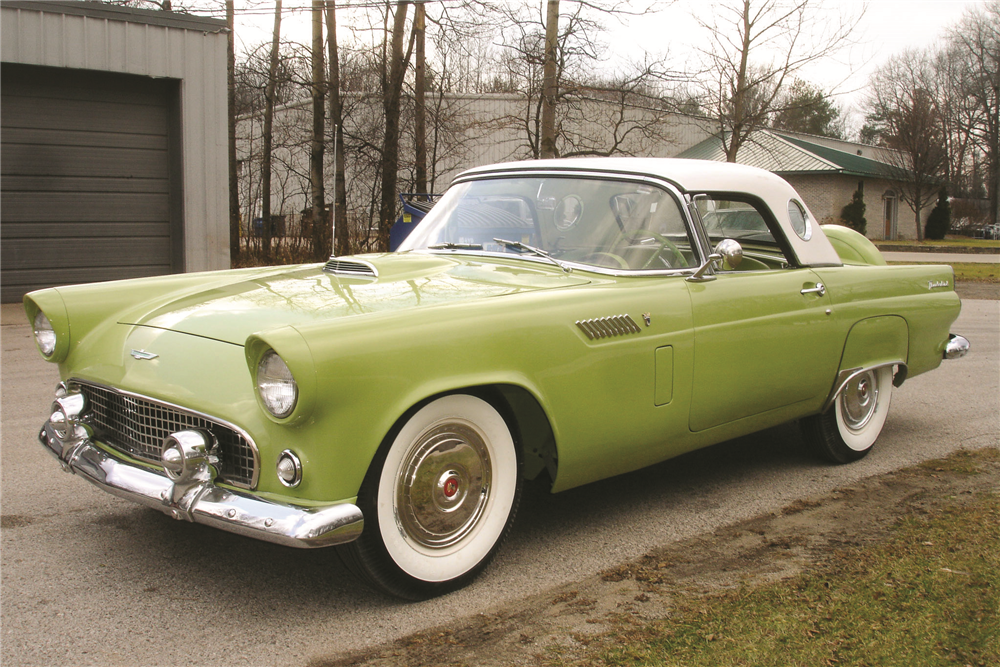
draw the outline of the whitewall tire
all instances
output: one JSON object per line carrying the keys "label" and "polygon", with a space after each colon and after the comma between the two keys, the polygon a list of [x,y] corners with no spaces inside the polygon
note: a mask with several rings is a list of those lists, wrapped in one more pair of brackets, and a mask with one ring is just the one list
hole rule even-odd
{"label": "whitewall tire", "polygon": [[347,546],[345,563],[377,587],[395,595],[411,599],[423,599],[448,592],[465,585],[488,564],[508,532],[517,508],[521,486],[520,460],[511,430],[501,413],[487,401],[472,395],[456,394],[435,399],[412,414],[382,448],[359,493],[358,503],[365,517],[365,528],[360,539]]}
{"label": "whitewall tire", "polygon": [[888,414],[893,386],[893,367],[887,366],[865,371],[851,378],[838,395],[833,406],[824,413],[807,418],[802,423],[804,436],[819,456],[836,463],[847,463],[861,459],[870,452],[884,425]]}

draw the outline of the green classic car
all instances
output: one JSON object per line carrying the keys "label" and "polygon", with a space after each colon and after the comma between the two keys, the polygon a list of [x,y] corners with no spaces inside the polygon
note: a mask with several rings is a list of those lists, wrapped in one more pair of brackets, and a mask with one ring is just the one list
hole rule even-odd
{"label": "green classic car", "polygon": [[886,420],[893,387],[968,351],[968,340],[948,333],[961,308],[949,266],[888,266],[869,240],[845,227],[820,227],[789,183],[759,169],[700,161],[610,158],[522,162],[472,169],[462,174],[396,253],[335,257],[323,264],[190,274],[40,290],[24,297],[39,349],[63,377],[39,440],[69,470],[106,490],[182,519],[293,547],[337,547],[348,568],[379,589],[410,599],[428,598],[464,586],[488,564],[512,526],[523,482],[545,474],[556,492],[654,464],[692,450],[797,419],[818,454],[841,464],[867,455]]}

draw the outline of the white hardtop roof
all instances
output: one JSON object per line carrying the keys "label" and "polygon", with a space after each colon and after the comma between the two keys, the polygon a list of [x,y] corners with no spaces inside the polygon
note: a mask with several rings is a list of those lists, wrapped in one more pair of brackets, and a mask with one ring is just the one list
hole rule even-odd
{"label": "white hardtop roof", "polygon": [[785,180],[763,169],[743,165],[702,160],[666,158],[612,157],[588,157],[542,160],[529,160],[496,164],[473,168],[459,174],[456,180],[468,176],[497,171],[549,170],[580,170],[652,176],[668,180],[679,186],[682,191],[745,191],[760,194],[761,187],[790,187]]}
{"label": "white hardtop roof", "polygon": [[780,224],[800,264],[807,266],[838,266],[843,263],[810,211],[812,234],[808,241],[801,238],[793,231],[788,211],[789,201],[794,199],[806,205],[789,183],[779,176],[759,168],[744,165],[711,161],[669,158],[592,157],[510,162],[473,168],[459,174],[456,180],[496,173],[524,171],[558,171],[611,173],[652,177],[667,180],[686,193],[713,192],[746,193],[764,201]]}

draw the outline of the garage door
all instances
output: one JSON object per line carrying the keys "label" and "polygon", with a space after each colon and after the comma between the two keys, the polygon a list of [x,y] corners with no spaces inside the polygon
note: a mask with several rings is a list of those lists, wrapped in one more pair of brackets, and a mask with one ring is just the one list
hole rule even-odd
{"label": "garage door", "polygon": [[175,149],[177,82],[141,77],[3,63],[0,75],[0,142],[0,213],[2,296],[4,302],[20,300],[26,291],[48,286],[164,274],[182,270],[179,177],[179,152]]}

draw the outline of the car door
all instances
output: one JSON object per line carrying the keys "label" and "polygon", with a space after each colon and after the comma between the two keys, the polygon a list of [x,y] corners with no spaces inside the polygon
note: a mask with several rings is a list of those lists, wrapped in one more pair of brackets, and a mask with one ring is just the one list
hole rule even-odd
{"label": "car door", "polygon": [[[761,201],[727,194],[723,197],[698,197],[698,208],[712,243],[728,237],[742,243],[744,259],[737,267],[723,265],[713,280],[689,283],[692,306],[695,354],[689,429],[696,432],[794,406],[808,404],[827,394],[839,360],[837,337],[829,314],[830,298],[816,273],[807,268],[797,267],[787,243],[783,243],[777,222]],[[777,422],[790,418],[784,410]]]}

